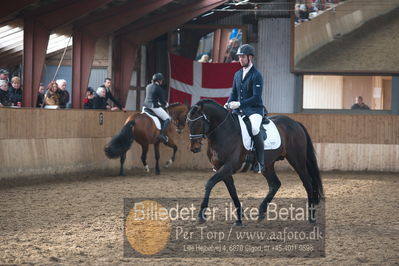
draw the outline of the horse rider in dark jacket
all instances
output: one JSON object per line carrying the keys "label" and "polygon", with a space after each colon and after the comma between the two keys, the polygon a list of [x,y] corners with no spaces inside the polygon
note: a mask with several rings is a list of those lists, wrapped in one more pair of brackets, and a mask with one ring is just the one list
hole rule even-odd
{"label": "horse rider in dark jacket", "polygon": [[262,76],[253,65],[252,61],[255,54],[255,50],[250,44],[245,44],[240,46],[237,52],[242,69],[236,72],[234,78],[232,92],[225,106],[231,109],[240,109],[245,116],[249,117],[251,123],[253,139],[255,148],[257,163],[255,167],[256,172],[261,173],[264,169],[264,141],[260,132],[260,128],[264,114],[264,108],[262,100],[263,80]]}
{"label": "horse rider in dark jacket", "polygon": [[161,106],[168,107],[168,103],[164,100],[163,95],[163,90],[161,86],[164,81],[164,77],[162,73],[155,73],[152,78],[152,82],[146,87],[146,94],[145,99],[143,105],[148,108],[152,110],[159,118],[163,120],[163,121],[159,138],[163,143],[167,143],[169,138],[165,135],[165,131],[168,126],[170,122],[170,116]]}

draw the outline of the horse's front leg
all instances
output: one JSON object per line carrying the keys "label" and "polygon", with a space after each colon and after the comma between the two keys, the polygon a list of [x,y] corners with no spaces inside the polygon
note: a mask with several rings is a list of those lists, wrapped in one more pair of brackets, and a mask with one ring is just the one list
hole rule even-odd
{"label": "horse's front leg", "polygon": [[232,176],[229,176],[223,180],[226,186],[233,201],[236,208],[237,219],[235,223],[235,225],[240,226],[242,225],[242,207],[235,188],[234,181]]}
{"label": "horse's front leg", "polygon": [[155,171],[156,175],[159,175],[160,173],[160,169],[159,164],[160,154],[159,149],[160,143],[158,140],[158,142],[154,144],[154,150],[156,163],[155,167]]}
{"label": "horse's front leg", "polygon": [[167,168],[171,166],[175,160],[176,153],[178,149],[178,148],[174,142],[170,137],[168,137],[168,141],[165,145],[172,148],[173,149],[173,153],[171,159],[170,159],[166,162],[165,167],[167,167]]}
{"label": "horse's front leg", "polygon": [[208,206],[209,200],[210,195],[211,191],[216,184],[222,180],[223,180],[231,176],[233,172],[233,168],[232,168],[231,164],[226,164],[219,168],[218,171],[210,178],[205,186],[205,194],[203,200],[201,204],[200,209],[198,216],[198,223],[202,223],[206,222],[206,218],[205,211]]}

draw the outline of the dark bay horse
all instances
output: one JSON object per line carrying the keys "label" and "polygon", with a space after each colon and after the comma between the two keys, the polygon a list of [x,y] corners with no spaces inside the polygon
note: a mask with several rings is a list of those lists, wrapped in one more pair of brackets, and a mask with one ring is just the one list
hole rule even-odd
{"label": "dark bay horse", "polygon": [[[159,161],[160,155],[159,148],[160,142],[159,138],[160,130],[157,129],[155,124],[152,119],[148,115],[137,112],[129,116],[120,132],[112,138],[110,142],[105,146],[104,150],[107,157],[112,159],[120,157],[120,175],[124,175],[124,170],[123,165],[126,158],[126,153],[130,148],[134,140],[141,145],[142,149],[141,159],[144,166],[145,171],[149,172],[149,167],[146,162],[148,149],[150,144],[154,144],[156,164],[155,168],[156,174],[160,174]],[[168,141],[165,145],[173,149],[173,153],[171,159],[167,161],[166,166],[167,168],[174,162],[176,153],[178,148],[171,137],[171,133],[173,132],[173,128],[176,127],[176,131],[180,133],[184,127],[188,111],[188,107],[184,104],[178,103],[174,103],[167,108],[172,120],[165,132],[166,136],[168,136]]]}
{"label": "dark bay horse", "polygon": [[[208,147],[207,154],[210,161],[216,170],[216,172],[208,181],[205,187],[205,195],[203,199],[198,217],[200,223],[205,222],[206,219],[204,210],[208,207],[209,197],[212,189],[218,182],[223,181],[225,184],[237,210],[237,218],[236,225],[242,225],[241,215],[242,211],[240,201],[237,194],[232,175],[240,169],[248,152],[243,146],[240,127],[233,114],[212,100],[201,100],[191,108],[187,117],[187,122],[189,127],[191,144],[190,148],[192,152],[196,153],[201,150],[201,142],[203,138],[208,138]],[[309,222],[315,222],[315,207],[323,197],[323,191],[322,182],[312,141],[305,127],[300,123],[286,116],[273,116],[269,118],[275,123],[282,138],[281,145],[277,150],[265,150],[265,169],[262,173],[266,179],[269,187],[269,191],[259,207],[259,221],[264,219],[268,204],[271,202],[281,185],[274,168],[275,161],[286,158],[298,174],[304,186],[307,193],[309,208]]]}

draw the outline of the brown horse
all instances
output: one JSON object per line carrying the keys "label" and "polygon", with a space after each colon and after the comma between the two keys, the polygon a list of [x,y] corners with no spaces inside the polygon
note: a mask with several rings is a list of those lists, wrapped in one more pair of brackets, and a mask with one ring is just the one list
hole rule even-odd
{"label": "brown horse", "polygon": [[[208,206],[209,198],[212,189],[218,182],[223,181],[225,184],[237,210],[238,217],[236,224],[241,226],[242,222],[241,218],[242,208],[236,190],[232,176],[240,169],[248,153],[245,149],[242,142],[240,126],[234,116],[217,103],[211,100],[201,100],[190,109],[187,119],[190,132],[191,147],[191,151],[195,153],[200,152],[201,148],[201,141],[204,137],[208,139],[208,158],[216,170],[216,172],[208,181],[205,187],[205,195],[203,199],[198,217],[199,222],[206,222],[204,211]],[[281,136],[281,145],[277,150],[265,150],[265,169],[262,173],[266,179],[269,186],[269,190],[259,207],[259,220],[264,219],[269,204],[280,187],[281,184],[274,169],[274,165],[276,161],[286,158],[298,174],[304,186],[308,196],[309,214],[309,222],[315,222],[315,207],[323,197],[323,189],[322,182],[312,141],[305,127],[300,123],[286,116],[281,115],[269,117],[275,124]]]}
{"label": "brown horse", "polygon": [[[154,144],[154,147],[156,163],[155,170],[156,174],[160,174],[159,162],[160,154],[159,149],[160,141],[159,136],[160,132],[153,121],[148,115],[137,112],[129,116],[120,132],[112,138],[110,142],[105,146],[104,150],[107,157],[112,159],[120,157],[120,175],[124,175],[124,170],[123,165],[126,158],[126,153],[130,148],[134,140],[140,144],[142,148],[141,158],[145,171],[149,172],[149,167],[146,161],[148,149],[150,144]],[[171,136],[174,126],[179,134],[184,129],[188,108],[185,104],[178,103],[174,103],[167,108],[172,121],[172,122],[165,131],[166,136],[169,138],[165,145],[173,149],[172,157],[166,162],[166,167],[168,167],[174,162],[176,153],[178,148],[172,139]]]}

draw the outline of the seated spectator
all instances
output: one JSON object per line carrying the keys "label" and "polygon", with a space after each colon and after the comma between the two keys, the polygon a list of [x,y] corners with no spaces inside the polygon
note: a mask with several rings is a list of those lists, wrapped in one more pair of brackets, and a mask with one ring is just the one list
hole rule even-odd
{"label": "seated spectator", "polygon": [[13,105],[16,106],[21,106],[22,102],[23,91],[22,93],[20,78],[16,76],[11,79],[11,86],[8,91],[10,100],[11,100]]}
{"label": "seated spectator", "polygon": [[47,92],[46,92],[44,100],[44,104],[45,108],[52,109],[57,109],[59,106],[60,102],[60,98],[58,90],[59,90],[58,87],[57,83],[55,81],[51,81],[53,82],[50,82],[47,88]]}
{"label": "seated spectator", "polygon": [[306,0],[305,3],[300,6],[299,15],[299,19],[302,21],[306,21],[310,20],[310,13],[318,12],[317,8],[316,7],[315,8],[312,0]]}
{"label": "seated spectator", "polygon": [[43,107],[44,99],[44,84],[42,83],[40,83],[39,89],[38,91],[36,103],[36,107],[41,108]]}
{"label": "seated spectator", "polygon": [[202,57],[197,61],[203,63],[208,63],[209,61],[209,56],[207,54],[203,54]]}
{"label": "seated spectator", "polygon": [[12,102],[10,98],[9,99],[8,86],[8,82],[5,80],[0,80],[0,106],[12,106]]}
{"label": "seated spectator", "polygon": [[370,109],[363,101],[363,100],[362,96],[358,96],[357,98],[356,96],[355,104],[352,105],[351,109],[355,109],[370,110]]}
{"label": "seated spectator", "polygon": [[62,79],[58,79],[56,82],[58,86],[59,90],[58,89],[59,98],[59,102],[60,108],[65,109],[69,101],[70,96],[68,91],[66,88],[67,84],[66,80]]}
{"label": "seated spectator", "polygon": [[96,92],[96,94],[94,98],[93,99],[93,109],[102,109],[106,110],[107,109],[111,109],[111,107],[107,104],[106,93],[106,89],[103,87],[99,87]]}
{"label": "seated spectator", "polygon": [[107,102],[109,98],[120,110],[126,111],[125,110],[125,108],[123,108],[120,102],[115,98],[111,92],[112,84],[112,80],[111,78],[107,78],[104,80],[104,84],[100,87],[102,87],[106,89],[106,95],[105,97]]}
{"label": "seated spectator", "polygon": [[84,100],[84,109],[93,109],[93,100],[95,96],[94,94],[94,90],[90,87],[88,87],[86,93],[86,98]]}

